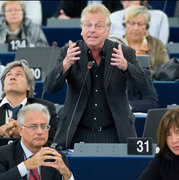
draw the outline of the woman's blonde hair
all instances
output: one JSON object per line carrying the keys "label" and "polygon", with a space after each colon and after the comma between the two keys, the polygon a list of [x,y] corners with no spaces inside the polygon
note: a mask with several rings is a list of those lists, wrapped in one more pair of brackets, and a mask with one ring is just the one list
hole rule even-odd
{"label": "woman's blonde hair", "polygon": [[147,26],[148,22],[149,24],[150,18],[150,14],[147,8],[143,6],[139,5],[133,5],[135,6],[131,6],[125,9],[124,14],[124,23],[126,24],[131,18],[136,17],[139,15],[143,15],[144,18]]}

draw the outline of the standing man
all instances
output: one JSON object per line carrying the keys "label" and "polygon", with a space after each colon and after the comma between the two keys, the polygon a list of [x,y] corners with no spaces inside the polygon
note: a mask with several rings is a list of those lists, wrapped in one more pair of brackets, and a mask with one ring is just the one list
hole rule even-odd
{"label": "standing man", "polygon": [[48,147],[44,147],[48,139],[48,132],[50,128],[49,122],[50,116],[48,108],[41,104],[35,103],[22,107],[18,114],[18,130],[21,137],[21,140],[14,141],[12,144],[3,146],[0,147],[0,179],[10,180],[13,179],[23,180],[24,178],[28,180],[50,180],[48,179],[58,180],[62,179],[62,175],[65,180],[72,180],[74,179],[66,165],[67,161],[65,154],[60,154],[54,149]]}
{"label": "standing man", "polygon": [[[86,7],[82,12],[81,17],[82,35],[84,39],[74,43],[69,40],[69,46],[62,47],[61,50],[60,56],[54,69],[45,79],[44,87],[47,92],[52,93],[61,89],[67,79],[68,87],[66,99],[62,113],[60,123],[54,141],[65,148],[73,148],[74,143],[84,142],[89,143],[119,143],[126,142],[128,137],[132,137],[136,136],[135,125],[134,127],[135,118],[129,107],[128,99],[126,93],[126,83],[127,79],[136,84],[140,89],[144,89],[148,85],[143,71],[136,61],[135,51],[131,48],[113,41],[106,39],[109,35],[111,22],[109,17],[111,12],[102,4],[93,4]],[[93,65],[90,70],[86,67],[93,61]]]}
{"label": "standing man", "polygon": [[28,62],[25,60],[21,60],[19,61],[14,61],[8,64],[5,68],[1,78],[3,92],[2,97],[3,98],[0,102],[0,136],[13,137],[19,137],[19,133],[17,129],[17,114],[20,108],[28,104],[37,103],[43,104],[43,105],[47,106],[51,116],[50,122],[51,128],[49,134],[48,144],[50,145],[51,144],[56,131],[58,121],[57,118],[56,110],[54,104],[48,101],[42,99],[34,98],[34,94],[35,84],[34,77],[31,70],[28,65]]}

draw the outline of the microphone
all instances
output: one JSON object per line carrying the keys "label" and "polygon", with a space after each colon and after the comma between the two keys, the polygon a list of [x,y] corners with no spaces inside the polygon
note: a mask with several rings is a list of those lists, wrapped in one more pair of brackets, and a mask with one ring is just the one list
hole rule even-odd
{"label": "microphone", "polygon": [[[92,67],[93,66],[93,62],[91,61],[89,61],[87,67],[87,73],[86,71],[85,77],[83,81],[83,82],[78,98],[74,108],[73,111],[70,121],[67,131],[65,143],[65,146],[66,154],[68,154],[67,152],[68,146],[68,142],[69,134],[72,123],[73,122],[76,111],[77,108],[81,97],[82,93],[84,89],[85,84],[89,71]],[[53,139],[56,139],[57,138],[59,133],[60,133],[60,127],[58,131],[58,133],[57,131],[55,138]],[[58,145],[59,144],[55,145],[58,146]]]}
{"label": "microphone", "polygon": [[57,42],[53,42],[52,45],[53,48],[57,47]]}
{"label": "microphone", "polygon": [[[55,49],[57,46],[57,42],[53,42],[52,45],[52,49],[49,60],[47,70],[46,68],[45,76],[47,76],[47,74],[49,71],[51,66],[49,65],[52,63],[53,57],[55,50]],[[43,99],[45,91],[44,87],[42,93],[41,98],[42,99]]]}

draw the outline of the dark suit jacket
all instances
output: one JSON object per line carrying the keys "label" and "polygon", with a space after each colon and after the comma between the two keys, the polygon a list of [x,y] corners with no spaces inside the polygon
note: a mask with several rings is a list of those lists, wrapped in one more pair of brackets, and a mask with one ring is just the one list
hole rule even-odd
{"label": "dark suit jacket", "polygon": [[[116,67],[110,65],[113,49],[114,47],[118,48],[118,43],[111,41],[107,39],[104,44],[103,51],[105,58],[104,81],[104,86],[107,102],[112,114],[116,128],[119,141],[122,142],[126,142],[128,137],[132,137],[136,135],[134,124],[135,122],[135,118],[133,114],[130,110],[127,96],[126,91],[126,83],[127,79],[134,82],[134,83],[138,84],[139,89],[144,90],[148,86],[148,82],[145,76],[144,72],[137,62],[135,52],[132,48],[122,45],[122,49],[124,56],[128,61],[128,72],[124,73]],[[65,58],[68,46],[61,49],[60,56],[55,67],[51,72],[46,78],[44,83],[44,87],[47,92],[51,93],[56,92],[61,89],[66,79],[68,84],[67,89],[67,93],[63,111],[63,114],[60,118],[60,122],[54,141],[57,142],[64,147],[66,140],[67,129],[68,129],[70,123],[74,108],[78,98],[87,70],[88,59],[87,54],[88,48],[84,42],[81,40],[77,42],[80,48],[81,52],[80,56],[80,60],[75,62],[70,68],[67,74],[63,76],[63,59]],[[88,95],[90,91],[91,83],[90,77],[90,73],[88,73],[83,92],[81,97],[72,122],[68,139],[68,146],[70,144],[79,122],[83,114],[86,105],[88,100]]]}
{"label": "dark suit jacket", "polygon": [[[14,141],[12,144],[3,146],[0,147],[0,155],[1,153],[0,160],[0,179],[3,180],[10,180],[14,179],[15,180],[26,180],[27,178],[26,176],[22,177],[21,176],[18,170],[17,165],[23,161],[24,161],[24,157],[23,150],[20,144],[20,143],[19,139],[18,141]],[[49,167],[42,166],[41,169],[41,180],[59,180],[61,179],[61,175],[56,169]],[[67,164],[67,159],[65,155],[66,154],[62,154],[63,159],[66,164]]]}
{"label": "dark suit jacket", "polygon": [[[49,146],[52,142],[56,132],[58,121],[56,111],[54,104],[46,100],[41,99],[37,98],[28,98],[27,103],[28,104],[39,103],[44,105],[47,106],[48,109],[51,117],[50,120],[49,124],[51,125],[51,128],[49,132],[49,138],[47,143]],[[0,107],[0,125],[1,127],[4,123],[5,125],[6,110],[5,106],[1,106],[3,107]]]}
{"label": "dark suit jacket", "polygon": [[158,155],[157,153],[153,159],[152,159],[148,165],[148,167],[143,171],[141,175],[137,180],[178,180],[179,178],[179,157],[171,153],[172,155],[172,159],[168,159],[163,155],[160,152]]}
{"label": "dark suit jacket", "polygon": [[135,112],[142,112],[147,113],[149,109],[159,108],[160,107],[159,98],[158,100],[158,95],[154,86],[152,82],[152,75],[149,69],[144,69],[145,74],[146,72],[146,77],[147,77],[149,82],[149,86],[143,91],[139,90],[137,86],[137,84],[133,84],[129,82],[127,84],[128,94],[129,102],[132,108],[132,111]]}
{"label": "dark suit jacket", "polygon": [[[77,17],[79,18],[83,9],[85,8],[87,4],[87,0],[77,0],[71,1],[65,0],[61,0],[59,5],[54,14],[53,15],[54,17],[58,17],[60,13],[60,10],[63,9],[66,15],[75,18],[73,17]],[[123,9],[123,7],[120,1],[120,0],[111,1],[107,0],[103,0],[103,4],[108,8],[111,13],[118,10]]]}

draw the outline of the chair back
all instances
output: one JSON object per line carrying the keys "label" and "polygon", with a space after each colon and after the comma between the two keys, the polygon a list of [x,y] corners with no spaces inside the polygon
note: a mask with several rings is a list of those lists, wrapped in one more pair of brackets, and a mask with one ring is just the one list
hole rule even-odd
{"label": "chair back", "polygon": [[146,120],[143,133],[143,137],[152,137],[153,139],[153,143],[156,143],[156,136],[159,123],[161,119],[164,114],[168,109],[166,108],[158,108],[154,109],[150,109],[147,114]]}

